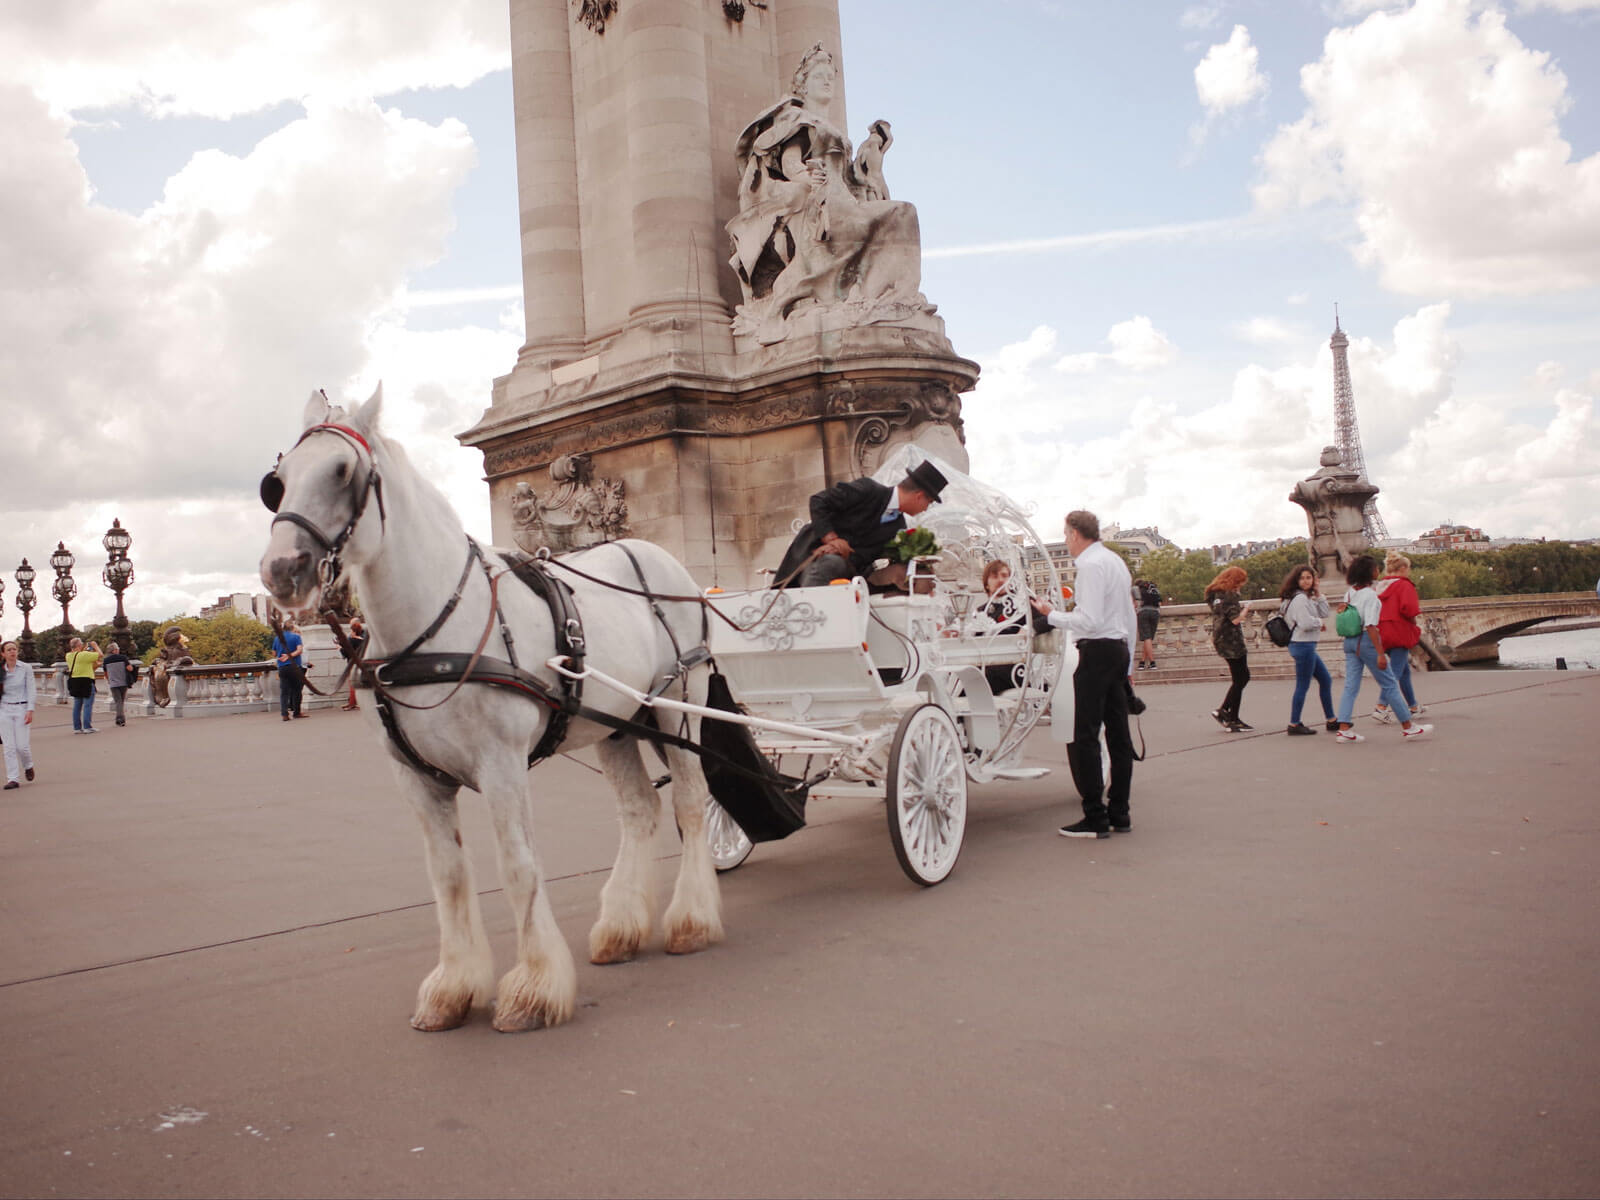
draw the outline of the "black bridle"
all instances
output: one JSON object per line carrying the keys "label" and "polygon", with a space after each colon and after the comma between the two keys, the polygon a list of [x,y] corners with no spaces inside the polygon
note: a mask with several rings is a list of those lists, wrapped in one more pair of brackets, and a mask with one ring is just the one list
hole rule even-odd
{"label": "black bridle", "polygon": [[265,507],[275,514],[272,525],[282,521],[291,523],[306,531],[325,552],[318,564],[318,579],[324,589],[331,588],[342,572],[341,554],[364,514],[370,498],[376,495],[381,526],[386,520],[382,491],[382,482],[371,447],[362,435],[347,426],[333,423],[322,423],[308,427],[296,442],[296,446],[314,433],[329,432],[339,435],[359,451],[365,451],[368,470],[353,504],[349,519],[338,533],[330,537],[314,522],[299,512],[279,512],[285,492],[285,486],[276,468],[262,478],[259,489],[260,497]]}

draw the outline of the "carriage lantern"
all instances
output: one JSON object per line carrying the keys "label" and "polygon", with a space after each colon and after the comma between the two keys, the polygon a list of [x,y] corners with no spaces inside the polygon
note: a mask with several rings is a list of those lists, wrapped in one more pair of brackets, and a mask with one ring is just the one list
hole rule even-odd
{"label": "carriage lantern", "polygon": [[127,637],[131,631],[123,606],[123,593],[133,583],[134,569],[127,553],[132,541],[131,534],[120,526],[120,519],[114,519],[112,528],[106,532],[101,545],[108,551],[108,562],[102,573],[103,583],[116,595],[116,612],[113,622],[113,629],[119,641]]}
{"label": "carriage lantern", "polygon": [[52,586],[53,595],[63,608],[63,616],[62,629],[64,633],[71,632],[69,609],[70,602],[77,595],[77,586],[71,576],[71,570],[75,562],[75,556],[65,548],[64,543],[58,541],[58,549],[50,557],[49,561],[57,576]]}
{"label": "carriage lantern", "polygon": [[36,576],[36,572],[25,557],[15,573],[15,578],[17,582],[16,605],[23,615],[24,623],[23,629],[18,641],[19,654],[24,661],[33,661],[35,654],[35,645],[29,621],[29,614],[36,604],[35,594],[31,585]]}

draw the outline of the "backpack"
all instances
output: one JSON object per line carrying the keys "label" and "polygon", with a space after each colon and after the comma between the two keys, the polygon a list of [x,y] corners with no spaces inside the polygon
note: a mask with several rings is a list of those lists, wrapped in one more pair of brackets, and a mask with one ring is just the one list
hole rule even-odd
{"label": "backpack", "polygon": [[1287,647],[1292,639],[1293,631],[1285,617],[1287,602],[1279,605],[1277,613],[1265,622],[1265,631],[1274,645],[1281,647]]}
{"label": "backpack", "polygon": [[1161,600],[1161,594],[1156,586],[1152,583],[1147,583],[1140,586],[1141,601],[1142,607],[1159,607]]}
{"label": "backpack", "polygon": [[1335,633],[1342,637],[1355,637],[1360,635],[1363,631],[1360,614],[1355,605],[1351,603],[1339,614],[1335,622]]}

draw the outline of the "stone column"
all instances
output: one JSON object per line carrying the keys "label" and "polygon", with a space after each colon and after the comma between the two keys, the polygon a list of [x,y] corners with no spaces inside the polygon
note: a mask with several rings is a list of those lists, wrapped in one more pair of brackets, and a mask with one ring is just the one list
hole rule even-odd
{"label": "stone column", "polygon": [[512,62],[526,338],[519,360],[549,364],[580,357],[584,350],[585,327],[577,161],[567,0],[520,0],[510,6]]}
{"label": "stone column", "polygon": [[[725,328],[730,315],[717,298],[720,241],[715,237],[717,210],[711,149],[705,14],[722,15],[699,0],[631,0],[620,13],[626,58],[628,175],[635,187],[631,217],[633,284],[629,324],[674,318],[713,322]],[[720,327],[712,337],[724,343],[727,336]]]}

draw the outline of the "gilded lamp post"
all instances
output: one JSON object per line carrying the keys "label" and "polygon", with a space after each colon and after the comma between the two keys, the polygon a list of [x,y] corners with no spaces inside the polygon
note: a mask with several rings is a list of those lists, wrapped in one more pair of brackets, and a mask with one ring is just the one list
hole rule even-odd
{"label": "gilded lamp post", "polygon": [[55,571],[57,576],[52,586],[52,592],[63,610],[62,632],[69,635],[72,631],[69,614],[70,603],[77,593],[77,586],[71,575],[71,570],[75,562],[75,556],[65,548],[64,543],[58,541],[58,549],[50,557],[50,564]]}
{"label": "gilded lamp post", "polygon": [[29,622],[29,615],[37,602],[31,585],[36,576],[36,572],[25,557],[14,574],[18,587],[16,598],[16,603],[24,618],[24,626],[18,641],[19,654],[24,661],[31,662],[35,660],[36,650],[33,635]]}
{"label": "gilded lamp post", "polygon": [[113,526],[105,534],[102,543],[108,554],[108,561],[102,572],[102,582],[115,593],[116,601],[116,611],[112,624],[119,643],[125,642],[131,631],[123,607],[123,593],[133,583],[134,569],[127,553],[132,541],[131,534],[121,527],[119,519],[114,519]]}

